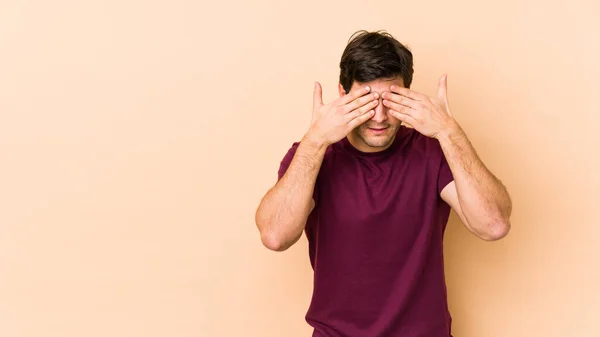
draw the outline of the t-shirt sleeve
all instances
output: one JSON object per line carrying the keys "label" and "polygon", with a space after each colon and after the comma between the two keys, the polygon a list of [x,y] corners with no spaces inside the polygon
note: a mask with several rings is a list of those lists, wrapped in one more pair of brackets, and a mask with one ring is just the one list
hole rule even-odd
{"label": "t-shirt sleeve", "polygon": [[441,155],[440,166],[440,167],[438,175],[438,194],[440,194],[443,189],[451,182],[455,179],[454,178],[448,163],[445,156],[441,150],[440,148]]}
{"label": "t-shirt sleeve", "polygon": [[[292,145],[281,161],[278,172],[278,181],[283,177],[290,165],[293,159],[297,149],[299,145],[299,141],[292,144]],[[313,199],[317,204],[318,198],[318,177],[314,188],[313,195]]]}

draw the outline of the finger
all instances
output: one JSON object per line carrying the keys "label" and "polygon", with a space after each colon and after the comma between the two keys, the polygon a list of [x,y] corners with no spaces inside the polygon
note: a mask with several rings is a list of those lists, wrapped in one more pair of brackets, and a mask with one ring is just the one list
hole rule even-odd
{"label": "finger", "polygon": [[348,103],[353,101],[360,97],[361,97],[369,93],[371,89],[369,86],[364,86],[360,88],[341,97],[338,103],[340,106],[348,104]]}
{"label": "finger", "polygon": [[348,124],[351,129],[353,129],[360,125],[364,123],[374,116],[375,113],[374,110],[370,110],[370,111],[355,118],[351,120]]}
{"label": "finger", "polygon": [[315,82],[315,85],[313,95],[313,110],[315,110],[319,108],[319,107],[323,105],[322,94],[322,90],[321,86],[319,82]]}
{"label": "finger", "polygon": [[417,124],[417,120],[413,117],[407,114],[394,110],[390,109],[389,112],[392,116],[399,120],[408,124],[412,127]]}
{"label": "finger", "polygon": [[366,105],[373,103],[373,101],[377,101],[378,103],[379,94],[377,93],[370,93],[372,94],[365,95],[360,97],[349,103],[344,106],[343,110],[345,113],[349,113],[358,109]]}
{"label": "finger", "polygon": [[358,109],[356,109],[349,113],[345,115],[345,119],[348,123],[354,119],[366,113],[367,113],[376,108],[376,107],[379,103],[378,100],[373,100],[366,104],[364,105]]}
{"label": "finger", "polygon": [[423,100],[427,97],[426,96],[410,89],[397,86],[398,85],[392,85],[390,88],[391,91],[395,93],[411,99],[419,101]]}
{"label": "finger", "polygon": [[418,109],[420,105],[419,101],[414,100],[401,95],[390,92],[385,92],[382,97],[384,98],[384,103],[389,102],[399,104],[416,110]]}
{"label": "finger", "polygon": [[416,113],[416,109],[414,109],[411,107],[403,104],[399,104],[390,100],[383,99],[383,103],[384,105],[392,110],[403,113],[403,114],[412,115]]}
{"label": "finger", "polygon": [[447,74],[445,74],[440,78],[439,82],[438,91],[438,98],[445,100],[445,99],[447,95]]}

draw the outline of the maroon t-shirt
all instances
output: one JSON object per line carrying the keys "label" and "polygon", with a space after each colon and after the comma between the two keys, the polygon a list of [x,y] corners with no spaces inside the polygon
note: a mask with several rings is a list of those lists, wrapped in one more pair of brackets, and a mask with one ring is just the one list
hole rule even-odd
{"label": "maroon t-shirt", "polygon": [[[393,143],[387,150],[374,153],[364,153],[355,148],[346,138],[328,147],[316,182],[314,197],[317,205],[307,220],[305,231],[309,244],[309,258],[314,271],[314,285],[312,299],[305,319],[314,329],[313,337],[451,337],[451,316],[448,309],[443,259],[443,236],[451,207],[441,199],[440,192],[453,178],[438,141],[420,134],[416,130],[401,126]],[[281,162],[278,177],[282,177],[289,165],[298,146],[296,141]]]}

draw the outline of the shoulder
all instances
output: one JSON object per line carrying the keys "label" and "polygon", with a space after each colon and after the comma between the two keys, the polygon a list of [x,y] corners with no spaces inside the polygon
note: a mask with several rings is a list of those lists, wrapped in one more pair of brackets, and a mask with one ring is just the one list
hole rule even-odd
{"label": "shoulder", "polygon": [[[290,164],[294,157],[297,150],[301,143],[302,142],[298,140],[291,143],[291,144],[287,150],[287,151],[281,160],[280,164],[282,168],[287,168]],[[324,160],[330,159],[332,155],[336,150],[336,145],[338,144],[334,144],[329,146],[326,150]]]}
{"label": "shoulder", "polygon": [[282,161],[291,161],[300,143],[299,141],[295,141],[297,142],[293,142],[289,147]]}
{"label": "shoulder", "polygon": [[[297,150],[300,145],[301,141],[294,141],[289,147],[283,159],[283,161],[291,161]],[[327,147],[325,154],[325,158],[330,157],[335,151],[339,151],[339,147],[341,143],[341,141],[336,143],[335,143]]]}

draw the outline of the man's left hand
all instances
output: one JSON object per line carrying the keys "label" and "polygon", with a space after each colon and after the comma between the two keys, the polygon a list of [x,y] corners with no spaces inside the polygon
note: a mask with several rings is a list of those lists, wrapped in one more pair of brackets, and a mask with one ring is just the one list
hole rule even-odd
{"label": "man's left hand", "polygon": [[410,89],[401,87],[393,84],[390,88],[391,92],[384,92],[382,95],[384,105],[389,108],[390,114],[399,120],[408,124],[421,134],[429,137],[436,138],[440,136],[442,132],[450,131],[450,129],[456,126],[456,122],[452,116],[449,106],[447,95],[447,75],[443,75],[439,80],[438,95],[434,98],[417,92]]}

